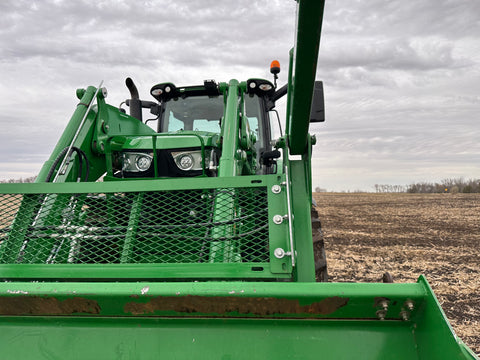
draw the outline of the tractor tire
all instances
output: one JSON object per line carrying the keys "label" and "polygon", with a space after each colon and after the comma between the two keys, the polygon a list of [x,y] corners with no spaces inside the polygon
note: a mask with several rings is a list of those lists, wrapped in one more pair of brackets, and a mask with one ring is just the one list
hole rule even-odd
{"label": "tractor tire", "polygon": [[311,209],[312,233],[312,238],[314,250],[315,269],[317,282],[327,282],[328,280],[327,261],[324,242],[323,233],[320,220],[316,209],[313,205]]}

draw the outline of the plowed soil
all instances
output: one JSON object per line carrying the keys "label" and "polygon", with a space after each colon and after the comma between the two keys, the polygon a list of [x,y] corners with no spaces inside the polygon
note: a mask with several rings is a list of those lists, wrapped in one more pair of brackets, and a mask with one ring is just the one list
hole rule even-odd
{"label": "plowed soil", "polygon": [[480,354],[480,194],[379,194],[345,193],[314,193],[323,229],[330,282],[381,282],[383,273],[388,272],[393,276],[394,282],[415,282],[421,273],[426,276],[456,333],[475,353]]}

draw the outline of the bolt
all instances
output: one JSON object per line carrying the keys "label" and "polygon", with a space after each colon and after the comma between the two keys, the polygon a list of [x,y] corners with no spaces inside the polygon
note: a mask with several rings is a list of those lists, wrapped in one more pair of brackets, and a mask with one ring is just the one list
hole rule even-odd
{"label": "bolt", "polygon": [[282,259],[285,255],[285,251],[281,248],[276,248],[274,251],[274,256],[279,259]]}
{"label": "bolt", "polygon": [[281,224],[283,221],[283,216],[277,214],[277,216],[276,214],[273,218],[273,222],[276,224]]}
{"label": "bolt", "polygon": [[236,152],[235,157],[238,160],[244,160],[246,159],[246,155],[245,151],[244,151],[240,149],[239,148]]}
{"label": "bolt", "polygon": [[381,300],[378,305],[385,311],[389,310],[388,309],[389,301],[387,300]]}
{"label": "bolt", "polygon": [[386,314],[387,313],[386,310],[378,310],[376,313],[376,314],[380,321],[381,320],[385,320]]}
{"label": "bolt", "polygon": [[282,189],[281,189],[280,185],[273,185],[272,187],[272,191],[274,194],[278,194],[280,193]]}
{"label": "bolt", "polygon": [[414,303],[413,301],[409,299],[410,300],[406,300],[404,304],[406,308],[410,311],[413,311],[415,306],[414,307]]}
{"label": "bolt", "polygon": [[404,321],[408,321],[409,319],[409,312],[407,311],[401,311],[399,315],[400,315],[401,319]]}

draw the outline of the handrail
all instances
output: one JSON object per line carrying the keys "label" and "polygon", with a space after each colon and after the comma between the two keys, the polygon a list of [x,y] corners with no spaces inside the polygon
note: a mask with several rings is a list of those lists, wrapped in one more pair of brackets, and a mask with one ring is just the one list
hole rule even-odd
{"label": "handrail", "polygon": [[56,182],[56,181],[61,173],[63,168],[70,157],[70,153],[75,142],[80,132],[87,117],[101,87],[103,84],[103,80],[102,80],[96,90],[91,100],[88,105],[87,109],[77,129],[76,133],[75,133],[66,153],[66,154],[61,163],[52,182]]}

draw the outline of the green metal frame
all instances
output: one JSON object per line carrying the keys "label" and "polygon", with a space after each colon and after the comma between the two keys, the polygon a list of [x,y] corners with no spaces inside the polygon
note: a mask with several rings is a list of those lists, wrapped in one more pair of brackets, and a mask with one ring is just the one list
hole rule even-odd
{"label": "green metal frame", "polygon": [[[163,283],[139,282],[131,283],[0,283],[0,317],[5,325],[0,334],[0,343],[10,345],[2,348],[2,356],[9,358],[36,359],[40,357],[55,358],[98,358],[107,359],[130,358],[240,358],[261,359],[269,358],[336,359],[461,359],[478,359],[452,332],[440,307],[425,279],[421,277],[416,284],[293,283],[237,282]],[[385,320],[379,320],[377,313],[383,309],[381,300],[388,300],[389,304]],[[408,310],[406,303],[413,303],[413,310]]]}
{"label": "green metal frame", "polygon": [[[267,176],[251,176],[220,178],[188,178],[178,179],[174,182],[161,180],[147,180],[87,183],[61,183],[5,184],[0,187],[0,194],[23,194],[25,199],[34,194],[50,194],[57,197],[58,211],[52,209],[53,214],[62,211],[63,197],[68,201],[70,194],[107,193],[135,192],[141,197],[143,193],[156,191],[229,188],[254,188],[267,187],[268,203],[270,261],[265,263],[225,263],[225,259],[217,258],[215,263],[179,264],[18,264],[12,259],[3,259],[0,265],[0,273],[4,279],[32,279],[65,278],[89,280],[95,277],[96,281],[103,279],[233,279],[291,279],[293,270],[288,257],[279,259],[273,255],[276,248],[283,248],[289,251],[288,223],[275,224],[272,219],[276,215],[285,213],[287,209],[285,191],[278,194],[270,190],[276,185],[282,187],[283,177],[275,175]],[[130,212],[130,223],[123,248],[122,259],[128,257],[130,238],[134,236],[135,227],[139,220],[134,207]],[[28,200],[24,200],[13,226],[26,229],[28,225],[22,224],[22,219],[32,218],[34,209],[32,206],[28,207]],[[22,232],[18,241],[13,239],[0,247],[0,253],[17,254],[26,234]],[[230,225],[225,225],[224,232],[214,232],[213,236],[221,237],[227,235]],[[221,211],[215,221],[229,220],[229,215]],[[226,241],[217,241],[215,247],[226,246]],[[11,248],[16,242],[18,250]]]}

